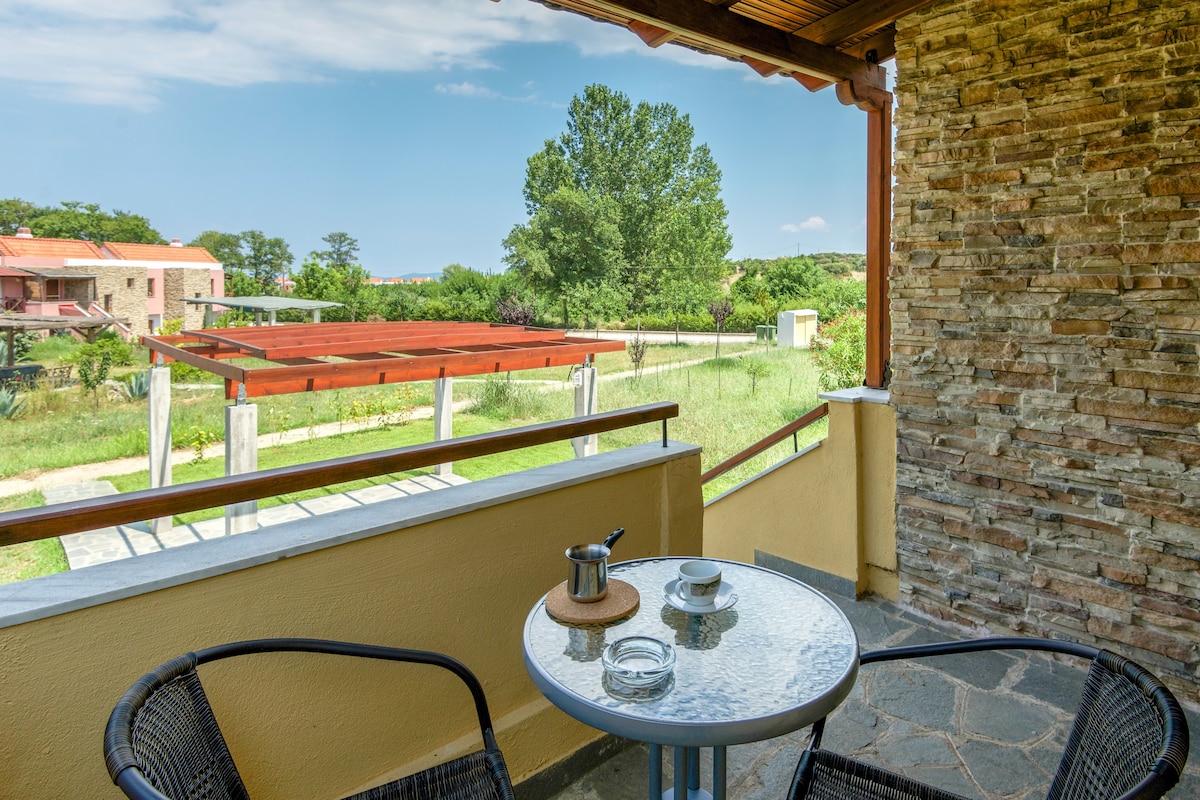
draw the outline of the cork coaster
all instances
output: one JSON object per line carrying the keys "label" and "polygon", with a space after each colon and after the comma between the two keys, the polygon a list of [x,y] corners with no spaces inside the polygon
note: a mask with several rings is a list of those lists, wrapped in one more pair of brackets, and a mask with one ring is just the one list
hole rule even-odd
{"label": "cork coaster", "polygon": [[572,600],[568,594],[565,581],[552,589],[546,597],[546,609],[551,616],[562,622],[581,624],[598,624],[616,620],[628,615],[638,608],[640,600],[639,592],[632,585],[616,579],[608,579],[607,594],[602,600],[591,603],[582,603]]}

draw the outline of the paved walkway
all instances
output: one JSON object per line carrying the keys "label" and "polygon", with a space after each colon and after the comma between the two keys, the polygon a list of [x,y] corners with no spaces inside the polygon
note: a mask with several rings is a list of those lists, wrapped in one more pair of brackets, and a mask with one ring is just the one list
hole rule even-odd
{"label": "paved walkway", "polygon": [[[112,527],[60,537],[71,569],[117,560],[225,535],[225,519],[221,517],[184,525],[175,525],[170,532],[160,535],[151,534],[146,523]],[[258,511],[258,529],[286,522],[368,504],[467,483],[468,479],[454,474],[444,475],[428,475],[272,507]],[[115,488],[109,481],[91,481],[44,489],[47,505],[57,503],[118,494]]]}
{"label": "paved walkway", "polygon": [[[1017,800],[1044,796],[1063,749],[1085,672],[1070,662],[1053,660],[1042,654],[990,653],[863,667],[850,697],[829,719],[822,746],[866,760],[971,798]],[[728,748],[728,797],[738,800],[784,800],[809,732],[807,728],[789,736]],[[960,638],[958,634],[900,610],[893,604],[869,598],[858,602],[835,597],[857,630],[863,650]],[[647,788],[646,747],[640,744],[623,751],[554,796],[554,800],[645,800]],[[1169,796],[1178,800],[1200,798],[1200,716],[1189,708],[1187,715],[1192,734],[1192,751],[1183,780]],[[673,773],[671,748],[664,748],[664,779],[668,784]],[[702,776],[711,776],[710,761],[702,762]]]}

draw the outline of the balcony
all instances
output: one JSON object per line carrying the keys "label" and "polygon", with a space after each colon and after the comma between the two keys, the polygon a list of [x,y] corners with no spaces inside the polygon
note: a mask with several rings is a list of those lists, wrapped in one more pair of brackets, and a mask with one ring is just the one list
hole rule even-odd
{"label": "balcony", "polygon": [[[100,758],[100,734],[115,698],[148,668],[184,651],[221,642],[276,635],[329,638],[439,650],[471,665],[485,686],[500,742],[521,798],[645,797],[645,746],[615,740],[568,718],[539,694],[522,667],[520,633],[528,609],[565,574],[565,547],[620,526],[628,531],[618,546],[618,559],[698,553],[766,564],[818,586],[837,598],[867,647],[951,636],[878,597],[894,591],[894,562],[888,562],[890,464],[875,438],[894,436],[887,399],[869,391],[829,395],[829,437],[704,506],[699,448],[650,433],[646,444],[461,486],[378,503],[0,588],[0,632],[8,744],[0,758],[8,797],[117,797]],[[446,714],[440,691],[398,682],[386,667],[353,683],[376,687],[370,694],[338,697],[339,675],[316,668],[298,687],[224,665],[212,701],[255,798],[338,797],[466,751],[475,745],[471,712]],[[983,797],[1020,795],[1054,769],[1046,755],[1060,746],[1080,671],[1034,656],[1027,666],[1010,659],[1002,670],[921,671],[921,685],[935,689],[939,703],[887,702],[898,680],[877,674],[860,682],[830,725],[830,742],[841,749],[868,748],[884,763],[930,771],[928,780]],[[805,735],[801,733],[729,750],[730,797],[782,797]],[[125,501],[105,499],[34,511],[60,525],[112,524],[113,503],[196,503],[178,486]],[[1004,714],[1042,726],[1049,734],[1021,737],[986,723]],[[429,464],[486,445],[459,440],[430,446]],[[956,748],[929,728],[940,722],[962,723],[968,746]],[[260,473],[236,478],[226,494],[272,478]],[[419,725],[425,701],[434,704],[439,725]],[[559,435],[578,435],[579,421],[567,421]],[[1198,786],[1190,773],[1179,793]],[[346,478],[329,468],[325,483]]]}

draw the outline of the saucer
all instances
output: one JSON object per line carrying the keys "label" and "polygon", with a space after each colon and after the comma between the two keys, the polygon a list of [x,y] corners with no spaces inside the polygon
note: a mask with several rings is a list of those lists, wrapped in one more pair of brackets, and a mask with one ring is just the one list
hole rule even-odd
{"label": "saucer", "polygon": [[663,600],[673,608],[682,612],[690,614],[705,615],[719,612],[732,607],[738,601],[738,596],[734,591],[733,586],[727,581],[722,581],[713,604],[703,605],[695,605],[687,603],[680,598],[677,592],[679,580],[675,579],[667,583],[663,589]]}

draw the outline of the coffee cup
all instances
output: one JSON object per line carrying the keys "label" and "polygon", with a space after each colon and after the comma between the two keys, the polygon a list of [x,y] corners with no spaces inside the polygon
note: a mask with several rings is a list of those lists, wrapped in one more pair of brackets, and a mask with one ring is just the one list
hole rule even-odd
{"label": "coffee cup", "polygon": [[722,574],[720,563],[704,560],[688,560],[679,565],[677,592],[680,599],[687,604],[698,606],[708,606],[715,602],[720,587]]}

